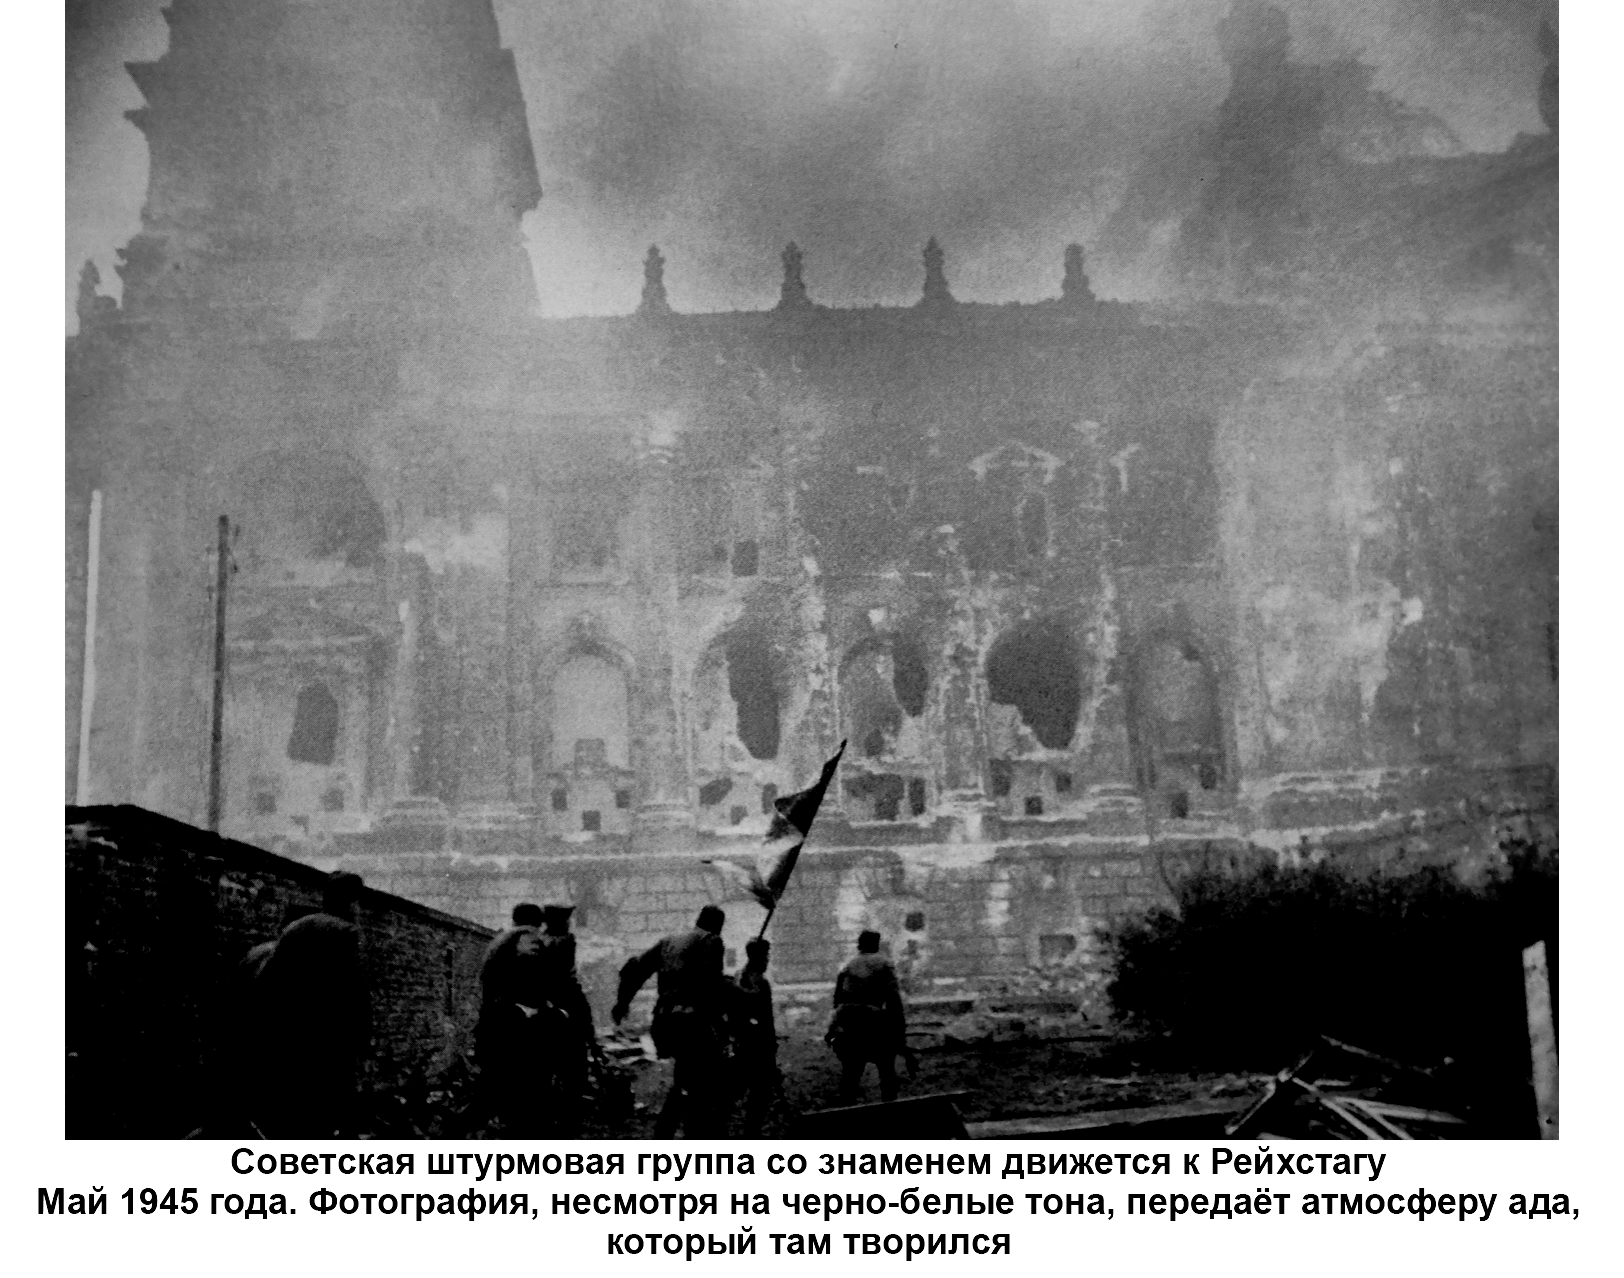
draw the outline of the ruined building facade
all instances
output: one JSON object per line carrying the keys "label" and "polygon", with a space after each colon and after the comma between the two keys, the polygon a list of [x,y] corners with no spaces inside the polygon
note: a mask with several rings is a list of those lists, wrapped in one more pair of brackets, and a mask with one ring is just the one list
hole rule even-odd
{"label": "ruined building facade", "polygon": [[1432,161],[1454,208],[1491,180],[1515,200],[1435,254],[1404,224],[1391,235],[1427,260],[1381,312],[1313,300],[1145,307],[1096,299],[1080,252],[1055,246],[1057,301],[1007,307],[956,302],[944,249],[927,245],[917,306],[842,310],[815,304],[816,263],[786,249],[781,303],[765,313],[675,314],[651,250],[642,307],[626,318],[538,321],[519,219],[541,199],[516,75],[487,0],[211,5],[174,0],[169,53],[133,69],[153,165],[142,231],[125,250],[121,306],[86,288],[68,358],[68,795],[78,786],[90,493],[103,493],[87,795],[201,822],[205,809],[216,518],[231,517],[223,831],[490,925],[520,899],[573,900],[585,959],[606,969],[713,898],[728,906],[734,948],[761,920],[705,859],[751,855],[775,796],[806,785],[842,738],[849,752],[772,933],[787,981],[826,980],[861,925],[881,927],[915,984],[1049,971],[1087,977],[1097,924],[1157,900],[1170,858],[1357,844],[1451,853],[1492,845],[1501,822],[1553,808],[1556,753],[1554,243],[1539,212],[1554,196],[1554,152]]}

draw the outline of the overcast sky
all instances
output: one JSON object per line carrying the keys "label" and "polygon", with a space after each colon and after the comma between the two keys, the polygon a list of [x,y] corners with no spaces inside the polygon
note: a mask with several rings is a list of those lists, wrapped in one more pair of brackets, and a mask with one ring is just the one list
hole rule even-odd
{"label": "overcast sky", "polygon": [[[496,0],[504,40],[516,52],[546,197],[526,223],[543,314],[622,313],[636,305],[645,246],[662,245],[672,303],[685,311],[767,306],[776,300],[780,247],[792,237],[806,250],[806,278],[814,299],[835,304],[908,303],[918,296],[920,245],[932,233],[945,245],[953,291],[964,300],[1031,300],[1057,294],[1063,244],[1091,240],[1145,150],[1208,119],[1228,87],[1213,31],[1230,0]],[[1437,112],[1472,149],[1501,150],[1517,133],[1542,131],[1534,100],[1540,64],[1534,32],[1552,0],[1276,0],[1291,16],[1294,58],[1312,62],[1357,55],[1377,68],[1377,85],[1409,105]],[[114,293],[113,251],[137,229],[146,176],[146,144],[121,113],[142,102],[122,63],[158,58],[168,39],[158,0],[67,0],[68,318],[81,262],[93,257]],[[1137,281],[1100,260],[1090,266],[1101,293],[1132,296]]]}

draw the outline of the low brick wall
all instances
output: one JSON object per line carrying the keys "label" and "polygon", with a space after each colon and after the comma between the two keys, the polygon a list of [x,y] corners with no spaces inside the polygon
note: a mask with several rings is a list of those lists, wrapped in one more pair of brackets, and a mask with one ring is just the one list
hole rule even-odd
{"label": "low brick wall", "polygon": [[[274,937],[292,914],[321,906],[324,871],[130,806],[66,809],[67,1134],[71,1137],[179,1137],[204,1124],[236,1079],[224,1042],[243,957],[251,946]],[[478,1011],[478,967],[492,931],[478,924],[369,887],[356,906],[373,1000],[372,1083],[383,1093],[405,1093],[421,1085],[465,1046]]]}

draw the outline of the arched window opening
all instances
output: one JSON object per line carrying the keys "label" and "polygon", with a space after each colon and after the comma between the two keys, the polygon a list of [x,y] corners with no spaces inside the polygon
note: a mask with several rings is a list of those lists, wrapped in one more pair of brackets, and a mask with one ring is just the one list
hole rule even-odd
{"label": "arched window opening", "polygon": [[358,480],[348,484],[334,485],[324,494],[326,499],[316,515],[312,550],[317,559],[342,559],[347,566],[359,568],[375,567],[381,560],[386,528],[382,513]]}
{"label": "arched window opening", "polygon": [[558,768],[627,768],[629,720],[627,684],[623,672],[612,662],[588,652],[571,657],[559,670],[553,682],[553,767]]}
{"label": "arched window opening", "polygon": [[1015,706],[1022,720],[1045,749],[1066,749],[1075,731],[1081,699],[1081,680],[1069,635],[1059,623],[1046,622],[1025,626],[997,641],[987,661],[988,693],[993,702]]}
{"label": "arched window opening", "polygon": [[879,648],[866,648],[849,656],[841,670],[840,690],[844,721],[843,732],[856,746],[857,752],[864,758],[879,758],[891,752],[903,720],[903,712],[894,694],[892,664],[889,654]]}
{"label": "arched window opening", "polygon": [[841,734],[852,742],[857,756],[876,760],[914,747],[898,743],[907,718],[915,718],[923,712],[928,681],[923,652],[913,640],[897,639],[887,647],[873,640],[849,653],[841,667],[839,682]]}
{"label": "arched window opening", "polygon": [[1160,638],[1148,645],[1138,662],[1136,697],[1146,785],[1167,795],[1167,815],[1177,818],[1189,815],[1193,792],[1217,790],[1223,778],[1222,739],[1216,681],[1208,664],[1196,645],[1182,639]]}
{"label": "arched window opening", "polygon": [[767,642],[754,632],[743,632],[730,637],[726,647],[728,686],[737,711],[737,735],[753,758],[772,761],[778,753],[780,731],[780,714],[775,663]]}
{"label": "arched window opening", "polygon": [[308,685],[299,692],[287,752],[292,761],[331,766],[335,756],[339,723],[339,706],[332,694],[322,683]]}
{"label": "arched window opening", "polygon": [[909,717],[917,717],[923,713],[929,682],[928,668],[922,646],[911,637],[899,637],[892,643],[892,687],[898,703]]}

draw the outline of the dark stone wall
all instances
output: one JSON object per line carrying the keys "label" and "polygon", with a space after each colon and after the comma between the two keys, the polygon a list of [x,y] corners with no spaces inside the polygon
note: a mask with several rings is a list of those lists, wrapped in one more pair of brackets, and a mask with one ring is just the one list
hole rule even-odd
{"label": "dark stone wall", "polygon": [[[216,1096],[229,1093],[239,1080],[227,1048],[227,1027],[242,1005],[240,963],[251,946],[275,937],[294,912],[320,909],[324,876],[320,870],[130,807],[68,808],[66,821],[67,1133],[70,1137],[180,1137],[211,1119]],[[489,929],[369,887],[356,905],[373,1005],[373,1051],[367,1070],[369,1084],[383,1095],[410,1093],[466,1046],[479,1006],[478,970]]]}

